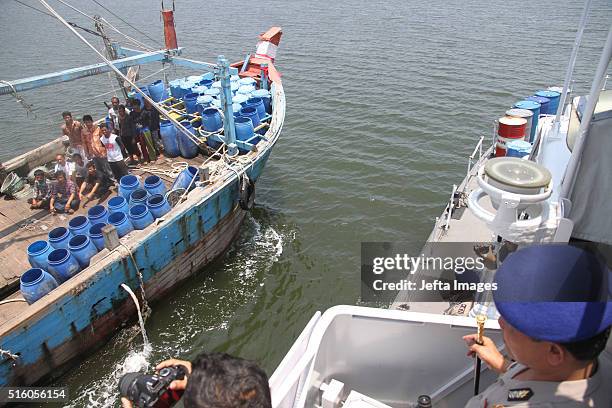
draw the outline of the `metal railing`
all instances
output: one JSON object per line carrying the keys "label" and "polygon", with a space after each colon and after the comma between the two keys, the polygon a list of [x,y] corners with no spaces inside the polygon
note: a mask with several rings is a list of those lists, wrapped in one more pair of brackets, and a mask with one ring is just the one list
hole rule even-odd
{"label": "metal railing", "polygon": [[[485,136],[481,136],[471,155],[469,156],[468,161],[466,178],[470,176],[473,168],[474,163],[478,163],[480,160],[482,156],[482,147],[484,140]],[[478,159],[475,161],[473,160],[475,159],[478,152]]]}

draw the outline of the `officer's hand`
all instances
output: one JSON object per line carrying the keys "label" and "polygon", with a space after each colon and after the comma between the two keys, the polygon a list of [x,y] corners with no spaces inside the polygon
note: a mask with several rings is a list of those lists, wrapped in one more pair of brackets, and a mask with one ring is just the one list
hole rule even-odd
{"label": "officer's hand", "polygon": [[183,380],[175,380],[169,385],[169,389],[178,391],[183,390],[187,387],[188,377],[192,371],[192,367],[191,362],[182,360],[174,359],[170,359],[162,362],[157,365],[155,369],[158,371],[165,367],[176,366],[180,365],[185,367],[187,370],[187,374]]}
{"label": "officer's hand", "polygon": [[503,356],[499,351],[494,343],[490,338],[483,336],[483,346],[476,343],[478,336],[477,334],[469,334],[471,335],[462,336],[469,350],[467,354],[468,356],[473,357],[476,355],[492,369],[499,373],[505,372],[505,361]]}
{"label": "officer's hand", "polygon": [[133,406],[131,402],[126,398],[125,397],[121,397],[121,404],[122,408],[133,408]]}

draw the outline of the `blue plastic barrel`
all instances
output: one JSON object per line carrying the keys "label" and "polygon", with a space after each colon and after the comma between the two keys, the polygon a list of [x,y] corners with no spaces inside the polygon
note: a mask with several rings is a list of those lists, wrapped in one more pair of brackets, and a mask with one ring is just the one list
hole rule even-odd
{"label": "blue plastic barrel", "polygon": [[191,89],[195,84],[194,82],[186,80],[183,80],[180,85],[180,94],[181,94],[180,98],[182,99],[189,93],[191,93]]}
{"label": "blue plastic barrel", "polygon": [[98,251],[102,250],[104,247],[104,238],[102,233],[102,229],[106,224],[102,223],[98,223],[91,226],[88,232],[89,237],[91,241],[96,247]]}
{"label": "blue plastic barrel", "polygon": [[[129,207],[140,204],[145,204],[147,199],[149,196],[148,190],[139,188],[133,191],[130,196],[129,203]],[[129,210],[128,213],[129,215]]]}
{"label": "blue plastic barrel", "polygon": [[139,181],[137,177],[133,175],[126,175],[121,177],[118,190],[118,194],[129,200],[131,192],[140,187]]}
{"label": "blue plastic barrel", "polygon": [[151,195],[158,194],[165,194],[166,188],[163,182],[159,176],[155,175],[151,175],[146,178],[144,182],[144,187],[147,192]]}
{"label": "blue plastic barrel", "polygon": [[205,95],[209,95],[215,98],[219,97],[220,93],[220,89],[218,88],[208,88],[204,93]]}
{"label": "blue plastic barrel", "polygon": [[87,217],[83,216],[76,216],[69,220],[68,224],[68,228],[73,236],[86,232],[90,226],[90,223]]}
{"label": "blue plastic barrel", "polygon": [[187,93],[183,98],[183,99],[187,113],[192,114],[196,112],[197,112],[196,102],[199,95],[200,94],[194,93]]}
{"label": "blue plastic barrel", "polygon": [[255,87],[251,85],[241,85],[237,91],[237,94],[250,95],[254,90],[255,92]]}
{"label": "blue plastic barrel", "polygon": [[177,99],[181,98],[181,85],[182,79],[176,79],[169,82],[171,96]]}
{"label": "blue plastic barrel", "polygon": [[540,90],[535,93],[535,96],[547,98],[550,101],[547,107],[547,111],[543,113],[554,115],[552,114],[556,114],[559,103],[561,93],[549,90]]}
{"label": "blue plastic barrel", "polygon": [[[171,190],[180,189],[178,188],[187,189],[191,186],[190,190],[195,187],[195,182],[198,181],[198,168],[191,166],[189,166],[185,169],[178,175],[171,188]],[[193,182],[191,181],[196,178]]]}
{"label": "blue plastic barrel", "polygon": [[249,85],[255,87],[256,83],[256,81],[254,78],[250,77],[246,77],[239,79],[238,82],[241,85]]}
{"label": "blue plastic barrel", "polygon": [[213,97],[209,95],[200,95],[196,100],[198,112],[202,115],[203,110],[211,106],[213,101]]}
{"label": "blue plastic barrel", "polygon": [[162,80],[158,80],[147,86],[151,97],[155,102],[159,102],[162,100],[164,92],[164,84]]}
{"label": "blue plastic barrel", "polygon": [[20,276],[20,289],[22,295],[28,304],[32,304],[36,301],[44,296],[54,289],[58,287],[58,283],[52,275],[40,268],[32,268]]}
{"label": "blue plastic barrel", "polygon": [[249,98],[247,95],[239,94],[238,94],[232,98],[233,103],[237,103],[241,105],[241,106],[245,106],[245,105]]}
{"label": "blue plastic barrel", "polygon": [[114,225],[120,238],[126,235],[130,232],[134,230],[134,229],[126,213],[121,212],[117,212],[110,215],[108,219],[109,224]]}
{"label": "blue plastic barrel", "polygon": [[180,156],[180,150],[178,144],[177,135],[177,131],[173,123],[168,120],[162,120],[160,123],[160,133],[162,141],[164,148],[164,155],[170,158],[174,158]]}
{"label": "blue plastic barrel", "polygon": [[107,223],[107,219],[109,214],[107,209],[102,205],[96,205],[88,210],[88,218],[91,225],[98,223]]}
{"label": "blue plastic barrel", "polygon": [[48,241],[51,246],[55,249],[59,249],[61,248],[68,249],[68,244],[70,239],[72,235],[68,229],[64,227],[58,227],[51,230],[48,234]]}
{"label": "blue plastic barrel", "polygon": [[506,157],[516,157],[521,158],[531,153],[532,147],[531,143],[523,140],[513,140],[515,141],[508,142],[506,146]]}
{"label": "blue plastic barrel", "polygon": [[142,230],[154,222],[154,218],[148,209],[146,205],[139,204],[130,208],[129,214],[129,218],[135,230]]}
{"label": "blue plastic barrel", "polygon": [[541,105],[537,102],[528,100],[518,101],[514,106],[516,108],[529,110],[533,112],[532,120],[531,125],[531,132],[529,137],[529,141],[532,142],[534,141],[535,135],[537,129],[538,121],[540,110]]}
{"label": "blue plastic barrel", "polygon": [[204,130],[209,132],[213,132],[217,131],[223,127],[223,122],[221,116],[219,112],[216,108],[205,108],[202,113],[202,122]]}
{"label": "blue plastic barrel", "polygon": [[58,283],[62,283],[78,273],[80,270],[80,265],[76,258],[72,255],[68,249],[61,248],[63,249],[57,249],[51,252],[48,257],[49,272],[54,276]]}
{"label": "blue plastic barrel", "polygon": [[265,107],[261,98],[253,97],[252,97],[247,100],[246,106],[251,106],[256,108],[258,115],[260,120],[264,118],[266,115],[266,111]]}
{"label": "blue plastic barrel", "polygon": [[202,79],[198,84],[207,88],[210,88],[212,85],[214,81],[210,79]]}
{"label": "blue plastic barrel", "polygon": [[46,241],[40,240],[34,242],[28,246],[27,250],[28,258],[30,265],[34,268],[39,268],[47,270],[48,268],[47,258],[50,252],[52,252],[54,248]]}
{"label": "blue plastic barrel", "polygon": [[[182,157],[188,159],[192,159],[198,156],[198,145],[190,138],[181,131],[177,131],[177,136],[179,148]],[[182,121],[181,123],[191,134],[195,134],[192,125],[189,121]]]}
{"label": "blue plastic barrel", "polygon": [[109,215],[115,212],[123,212],[127,214],[127,213],[129,209],[127,200],[122,196],[118,196],[111,198],[108,202],[108,207]]}
{"label": "blue plastic barrel", "polygon": [[541,115],[545,114],[549,114],[549,112],[548,108],[550,104],[550,100],[547,98],[536,96],[532,96],[525,98],[525,100],[532,101],[540,103],[541,107],[540,108],[540,113]]}
{"label": "blue plastic barrel", "polygon": [[237,140],[246,141],[251,138],[254,134],[254,128],[252,122],[252,120],[248,117],[243,116],[239,116],[234,120],[236,132],[236,136]]}
{"label": "blue plastic barrel", "polygon": [[146,204],[154,218],[160,218],[171,210],[171,208],[164,195],[156,194],[149,197]]}
{"label": "blue plastic barrel", "polygon": [[77,260],[81,269],[83,269],[89,266],[91,257],[97,254],[98,250],[94,244],[87,235],[77,235],[71,239],[69,245],[69,249],[71,253]]}
{"label": "blue plastic barrel", "polygon": [[260,124],[260,120],[259,115],[256,108],[252,106],[245,106],[240,111],[241,115],[250,118],[253,124],[254,128],[258,126]]}
{"label": "blue plastic barrel", "polygon": [[261,98],[263,102],[267,113],[271,113],[271,96],[269,90],[259,89],[252,92],[252,97],[256,97]]}

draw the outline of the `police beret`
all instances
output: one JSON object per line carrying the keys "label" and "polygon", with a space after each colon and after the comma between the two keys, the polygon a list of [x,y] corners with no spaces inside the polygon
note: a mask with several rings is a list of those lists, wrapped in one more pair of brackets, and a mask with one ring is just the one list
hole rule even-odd
{"label": "police beret", "polygon": [[512,326],[531,338],[559,343],[578,341],[592,337],[612,325],[611,271],[602,261],[592,254],[575,246],[551,244],[552,245],[534,245],[523,248],[508,256],[498,270],[494,280],[497,284],[497,289],[492,293],[497,308],[502,317]]}

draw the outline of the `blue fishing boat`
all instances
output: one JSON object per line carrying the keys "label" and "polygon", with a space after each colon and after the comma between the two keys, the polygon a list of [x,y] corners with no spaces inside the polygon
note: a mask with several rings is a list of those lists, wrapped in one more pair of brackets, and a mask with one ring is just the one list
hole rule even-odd
{"label": "blue fishing boat", "polygon": [[[159,301],[178,284],[192,276],[225,251],[235,238],[248,211],[254,204],[255,186],[280,135],[285,115],[285,98],[280,75],[274,67],[275,53],[283,31],[275,26],[259,36],[257,51],[232,65],[221,55],[214,64],[184,58],[176,40],[172,10],[163,10],[166,49],[144,52],[109,43],[108,49],[115,58],[110,60],[91,47],[103,59],[102,63],[0,84],[0,95],[13,94],[19,98],[27,90],[113,71],[121,82],[127,82],[132,96],[152,104],[162,117],[162,135],[167,157],[151,164],[136,166],[111,196],[99,200],[97,207],[81,208],[73,215],[52,216],[47,210],[31,211],[26,201],[30,187],[24,181],[32,171],[48,165],[58,153],[66,152],[66,142],[60,138],[2,164],[3,192],[15,199],[0,201],[0,386],[40,384],[60,375],[75,362],[101,347],[127,322],[135,318],[137,310],[123,283],[140,295],[141,308],[147,309],[147,302]],[[195,72],[193,76],[169,81],[165,78],[139,85],[127,72],[128,68],[155,62],[189,68]],[[244,119],[234,120],[234,112],[245,107],[235,104],[234,98],[254,105],[259,125]],[[18,286],[23,286],[30,287],[43,279],[56,281],[45,285],[29,305]],[[43,6],[85,42],[78,32],[42,0]],[[135,187],[145,188],[144,193],[133,193],[127,201],[120,195]],[[48,237],[49,231],[55,231],[52,242]]]}

